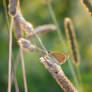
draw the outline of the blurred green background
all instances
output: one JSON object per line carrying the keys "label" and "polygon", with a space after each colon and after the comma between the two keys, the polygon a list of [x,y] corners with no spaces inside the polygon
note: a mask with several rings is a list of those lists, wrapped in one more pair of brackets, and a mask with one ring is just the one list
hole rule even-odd
{"label": "blurred green background", "polygon": [[[83,6],[80,2],[80,0],[52,0],[52,2],[51,3],[55,13],[59,26],[61,30],[61,34],[62,34],[65,41],[66,47],[69,49],[67,41],[65,34],[64,25],[64,18],[66,17],[70,17],[72,20],[75,28],[76,36],[78,41],[78,45],[81,58],[80,69],[81,76],[82,82],[83,92],[92,92],[92,18],[88,12]],[[25,64],[27,77],[28,91],[31,92],[43,92],[41,91],[48,92],[63,92],[63,91],[49,73],[40,62],[40,58],[39,53],[35,51],[31,53],[24,51]],[[8,13],[8,16],[9,18],[7,23],[5,11],[7,10],[8,12],[8,0],[6,1],[7,5],[7,8],[4,7],[4,5],[3,0],[0,0],[0,92],[7,92],[8,82],[8,67],[9,47],[9,30],[7,25],[9,24],[10,26],[10,18]],[[23,13],[24,18],[32,23],[34,27],[45,24],[49,24],[52,23],[53,25],[53,21],[51,16],[47,5],[45,1],[46,0],[20,0],[22,13]],[[42,35],[42,33],[40,36],[46,48],[53,51],[57,51],[62,52],[63,50],[62,44],[58,44],[60,43],[59,38],[56,31],[52,32],[50,32]],[[20,91],[20,92],[24,92],[24,88],[22,75],[21,64],[20,60],[19,58],[16,71],[16,75]],[[15,63],[17,59],[17,56],[19,52],[19,48],[16,40],[14,34],[14,29],[13,31],[13,62]],[[67,62],[62,66],[62,67],[65,73],[75,86],[75,84],[72,75]],[[34,42],[39,46],[40,46],[38,41],[34,38],[33,41]],[[14,84],[13,82],[12,88],[12,92],[15,92],[15,89]]]}

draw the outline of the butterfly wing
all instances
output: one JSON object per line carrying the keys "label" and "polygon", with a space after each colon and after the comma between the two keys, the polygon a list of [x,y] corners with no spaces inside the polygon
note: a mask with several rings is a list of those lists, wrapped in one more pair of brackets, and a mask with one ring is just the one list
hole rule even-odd
{"label": "butterfly wing", "polygon": [[58,60],[60,64],[62,64],[66,61],[69,56],[67,53],[54,52],[52,53],[54,57]]}

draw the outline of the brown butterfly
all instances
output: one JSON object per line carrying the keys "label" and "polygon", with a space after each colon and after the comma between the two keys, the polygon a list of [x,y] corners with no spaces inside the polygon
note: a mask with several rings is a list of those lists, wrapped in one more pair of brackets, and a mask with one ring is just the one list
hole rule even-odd
{"label": "brown butterfly", "polygon": [[51,60],[52,58],[54,62],[58,64],[64,64],[67,59],[69,58],[69,54],[65,53],[58,52],[54,52],[48,51],[49,55],[51,58]]}

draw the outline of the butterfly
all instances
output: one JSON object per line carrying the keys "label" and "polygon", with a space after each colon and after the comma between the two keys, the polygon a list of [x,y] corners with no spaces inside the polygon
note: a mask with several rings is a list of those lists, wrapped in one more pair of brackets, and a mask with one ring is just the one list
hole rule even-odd
{"label": "butterfly", "polygon": [[52,59],[54,63],[60,64],[64,64],[69,57],[69,54],[65,53],[58,52],[54,52],[48,51],[49,58],[50,56],[51,58]]}

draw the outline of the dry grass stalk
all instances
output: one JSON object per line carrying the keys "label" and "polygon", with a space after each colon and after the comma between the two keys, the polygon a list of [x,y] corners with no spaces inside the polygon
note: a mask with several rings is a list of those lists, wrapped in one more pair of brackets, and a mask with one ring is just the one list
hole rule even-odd
{"label": "dry grass stalk", "polygon": [[11,16],[15,16],[16,14],[17,8],[19,1],[20,0],[9,0],[9,12]]}
{"label": "dry grass stalk", "polygon": [[16,14],[18,2],[18,0],[10,0],[9,3],[9,11],[11,18],[10,32],[10,33],[9,37],[10,35],[9,42],[10,40],[9,45],[9,69],[8,73],[9,71],[8,78],[8,92],[11,92],[11,88],[12,86],[11,82],[12,78],[11,79],[12,69],[12,32],[14,20],[14,17],[12,17],[16,15]]}
{"label": "dry grass stalk", "polygon": [[76,37],[73,26],[72,22],[70,18],[65,18],[64,24],[65,28],[66,35],[69,42],[69,44],[71,52],[72,58],[76,65],[80,63],[80,57],[77,44]]}
{"label": "dry grass stalk", "polygon": [[21,26],[23,30],[27,33],[29,33],[33,31],[33,29],[32,24],[26,21],[23,17],[21,13],[20,9],[18,9],[16,15],[16,20]]}
{"label": "dry grass stalk", "polygon": [[[25,68],[24,59],[23,54],[23,50],[20,45],[20,54],[22,65],[22,70],[23,74],[24,84],[25,92],[28,92],[27,87],[26,77]],[[15,19],[14,23],[15,29],[15,35],[18,40],[20,37],[20,40],[23,35],[23,32],[19,23],[16,19],[16,16]]]}
{"label": "dry grass stalk", "polygon": [[[17,10],[17,13],[15,17],[14,16],[14,20],[15,34],[16,38],[18,39],[22,37],[23,37],[22,25],[21,25],[19,20],[20,18],[18,20],[19,15],[18,17],[18,13],[21,11]],[[23,50],[20,45],[20,54],[22,66],[22,70],[24,83],[25,92],[28,92],[27,85],[26,77],[25,66],[24,61]],[[26,21],[22,18],[23,20],[21,21]]]}
{"label": "dry grass stalk", "polygon": [[24,30],[24,31],[28,33],[32,33],[35,34],[36,37],[40,43],[42,47],[45,51],[47,54],[48,54],[46,49],[38,35],[34,33],[36,32],[33,31],[33,28],[31,24],[32,23],[27,22],[23,17],[19,9],[17,12],[16,18],[17,20],[20,24]]}
{"label": "dry grass stalk", "polygon": [[85,6],[92,15],[92,0],[82,0],[81,2],[82,2],[84,6],[84,8]]}
{"label": "dry grass stalk", "polygon": [[25,66],[24,61],[23,50],[21,46],[20,47],[20,54],[22,66],[22,70],[24,83],[25,92],[28,92],[27,86],[26,75]]}
{"label": "dry grass stalk", "polygon": [[30,41],[23,38],[20,38],[18,41],[19,45],[24,49],[30,52],[34,51],[35,50],[36,50],[41,53],[45,53],[45,51],[36,46],[32,44],[31,43]]}
{"label": "dry grass stalk", "polygon": [[23,32],[20,24],[16,19],[16,17],[14,17],[14,26],[15,30],[13,31],[15,31],[15,35],[16,39],[18,39],[22,37],[23,37]]}
{"label": "dry grass stalk", "polygon": [[[13,61],[12,63],[12,75],[14,82],[16,92],[19,92],[18,83],[17,82],[16,75],[14,70]],[[11,79],[11,83],[12,85],[12,81]]]}
{"label": "dry grass stalk", "polygon": [[16,18],[17,20],[20,24],[24,30],[25,32],[29,33],[33,33],[36,37],[40,43],[42,47],[46,53],[47,55],[48,53],[46,49],[38,35],[39,34],[37,34],[33,31],[33,27],[32,27],[31,23],[27,22],[23,17],[20,11],[19,9],[16,15]]}
{"label": "dry grass stalk", "polygon": [[19,45],[23,48],[31,52],[36,49],[36,46],[31,44],[30,41],[23,38],[20,38],[18,41]]}
{"label": "dry grass stalk", "polygon": [[9,41],[9,62],[8,69],[9,67],[8,72],[8,92],[11,92],[11,85],[12,87],[11,83],[11,79],[12,67],[12,35],[13,23],[14,21],[12,16],[11,19],[11,23],[10,28]]}
{"label": "dry grass stalk", "polygon": [[34,30],[35,33],[31,33],[26,35],[25,38],[27,39],[31,39],[35,34],[39,34],[44,32],[53,31],[51,30],[56,30],[56,26],[52,24],[46,24],[48,25],[44,25],[36,27]]}
{"label": "dry grass stalk", "polygon": [[[21,16],[20,10],[19,0],[10,0],[9,5],[10,15],[10,17],[11,15],[14,20],[15,30],[17,40],[18,39],[22,37],[22,29],[20,28],[23,28],[28,31],[29,30],[29,26],[32,30],[32,25],[25,21],[23,17],[21,19],[22,14]],[[26,76],[24,63],[23,52],[21,47],[20,46],[20,51],[22,66],[22,67],[24,82],[25,92],[27,92],[27,89]],[[10,67],[11,63],[9,61],[9,77],[8,88],[8,92],[11,92],[11,65]],[[10,44],[11,48],[12,50],[12,47]],[[9,40],[11,41],[12,39]],[[10,53],[12,52],[11,50]],[[11,58],[11,53],[10,56]],[[20,15],[18,15],[19,13]],[[27,27],[26,25],[27,23]],[[9,37],[11,38],[11,36]]]}
{"label": "dry grass stalk", "polygon": [[41,57],[41,59],[40,57],[41,61],[46,68],[51,74],[55,79],[62,89],[66,92],[77,92],[76,88],[75,88],[68,78],[66,77],[62,69],[58,64],[54,63],[54,61],[52,61],[46,57]]}

